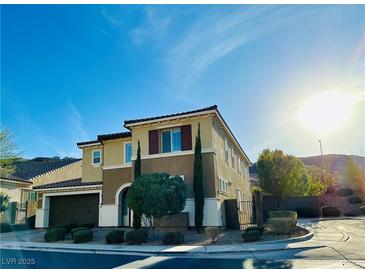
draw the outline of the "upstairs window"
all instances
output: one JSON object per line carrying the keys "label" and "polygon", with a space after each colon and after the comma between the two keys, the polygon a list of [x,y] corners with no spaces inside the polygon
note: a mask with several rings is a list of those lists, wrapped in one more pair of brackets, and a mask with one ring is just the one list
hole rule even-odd
{"label": "upstairs window", "polygon": [[166,130],[162,131],[161,136],[162,149],[162,153],[167,153],[172,152],[181,151],[181,132],[180,128],[175,128],[177,129]]}
{"label": "upstairs window", "polygon": [[225,157],[225,161],[228,162],[228,143],[226,139],[225,138],[224,145],[224,149]]}
{"label": "upstairs window", "polygon": [[124,157],[125,161],[125,164],[129,164],[132,163],[132,143],[126,143],[125,146],[125,159]]}
{"label": "upstairs window", "polygon": [[96,165],[100,165],[101,163],[101,150],[93,150],[92,153],[92,164]]}

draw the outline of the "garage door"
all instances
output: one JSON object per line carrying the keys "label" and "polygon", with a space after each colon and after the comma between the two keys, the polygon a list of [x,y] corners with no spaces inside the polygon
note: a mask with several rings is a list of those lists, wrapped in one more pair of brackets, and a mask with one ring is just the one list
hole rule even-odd
{"label": "garage door", "polygon": [[49,225],[50,227],[59,225],[78,224],[76,225],[91,224],[98,225],[99,199],[99,194],[83,194],[81,195],[55,196],[50,197],[50,202]]}

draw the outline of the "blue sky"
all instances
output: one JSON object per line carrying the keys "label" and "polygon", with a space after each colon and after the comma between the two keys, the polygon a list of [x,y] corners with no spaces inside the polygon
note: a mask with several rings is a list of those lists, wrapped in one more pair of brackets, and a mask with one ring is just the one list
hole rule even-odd
{"label": "blue sky", "polygon": [[259,152],[266,148],[279,148],[288,153],[300,156],[319,154],[318,139],[322,140],[325,153],[365,154],[365,105],[363,99],[356,103],[346,124],[334,133],[324,136],[320,136],[305,129],[294,117],[301,101],[324,90],[339,89],[344,92],[364,93],[365,6],[246,5],[242,6],[218,5],[125,5],[33,5],[1,5],[1,126],[12,129],[24,157],[47,156],[81,156],[75,142],[94,139],[95,135],[123,131],[123,120],[184,111],[216,104],[252,161],[256,161]]}

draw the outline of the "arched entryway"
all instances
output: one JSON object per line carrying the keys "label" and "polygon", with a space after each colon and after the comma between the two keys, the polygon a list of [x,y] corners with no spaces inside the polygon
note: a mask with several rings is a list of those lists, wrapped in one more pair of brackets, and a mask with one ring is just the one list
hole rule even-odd
{"label": "arched entryway", "polygon": [[127,196],[130,184],[126,184],[122,186],[121,186],[116,194],[116,200],[119,207],[118,214],[118,226],[130,227],[132,224],[132,211],[128,208],[127,203]]}

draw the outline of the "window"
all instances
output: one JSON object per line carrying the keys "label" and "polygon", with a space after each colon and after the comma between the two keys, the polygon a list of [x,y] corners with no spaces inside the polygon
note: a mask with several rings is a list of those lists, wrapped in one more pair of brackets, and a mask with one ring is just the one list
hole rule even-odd
{"label": "window", "polygon": [[96,165],[100,165],[101,163],[101,150],[93,150],[92,155],[92,164]]}
{"label": "window", "polygon": [[161,135],[162,143],[162,153],[168,153],[170,152],[181,151],[181,132],[180,128],[170,130],[162,131]]}
{"label": "window", "polygon": [[228,143],[226,139],[225,140],[224,144],[225,156],[225,160],[228,164]]}
{"label": "window", "polygon": [[240,174],[242,171],[242,170],[241,167],[242,169],[241,164],[241,159],[238,157],[237,169]]}
{"label": "window", "polygon": [[239,211],[243,211],[243,200],[242,191],[241,193],[240,189],[238,189],[236,190],[237,200]]}
{"label": "window", "polygon": [[125,160],[125,164],[129,164],[132,163],[132,143],[125,143],[125,154],[124,152],[125,156],[124,158]]}
{"label": "window", "polygon": [[233,148],[231,148],[231,157],[232,167],[235,168],[235,163],[236,165],[235,161],[235,157],[236,157],[234,153]]}
{"label": "window", "polygon": [[221,178],[219,178],[219,191],[224,193],[227,194],[228,192],[228,182]]}

